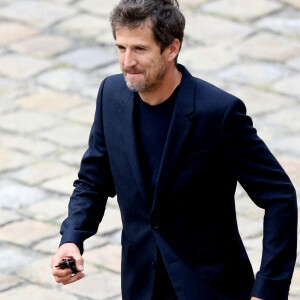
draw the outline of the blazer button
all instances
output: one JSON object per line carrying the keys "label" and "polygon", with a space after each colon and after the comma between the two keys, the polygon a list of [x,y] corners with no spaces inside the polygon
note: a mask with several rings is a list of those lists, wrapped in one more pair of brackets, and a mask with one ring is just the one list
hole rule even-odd
{"label": "blazer button", "polygon": [[154,270],[156,267],[156,261],[154,260],[152,260],[152,266]]}
{"label": "blazer button", "polygon": [[160,227],[160,225],[158,221],[153,221],[152,224],[152,228],[156,230],[158,230]]}

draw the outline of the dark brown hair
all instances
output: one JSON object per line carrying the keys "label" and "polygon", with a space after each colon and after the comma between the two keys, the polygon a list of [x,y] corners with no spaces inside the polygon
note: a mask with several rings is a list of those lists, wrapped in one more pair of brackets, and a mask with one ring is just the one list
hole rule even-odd
{"label": "dark brown hair", "polygon": [[172,44],[175,38],[179,39],[181,45],[183,40],[185,23],[185,19],[179,8],[178,0],[121,0],[111,13],[110,20],[114,38],[116,39],[116,30],[120,27],[136,28],[142,24],[148,19],[150,19],[152,23],[152,29],[154,38],[160,46],[162,53],[165,48]]}

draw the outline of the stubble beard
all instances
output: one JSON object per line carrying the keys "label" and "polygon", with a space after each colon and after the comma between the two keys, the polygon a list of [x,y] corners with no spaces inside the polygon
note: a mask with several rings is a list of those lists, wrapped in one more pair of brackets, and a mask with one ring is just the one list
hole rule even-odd
{"label": "stubble beard", "polygon": [[143,72],[144,78],[144,80],[136,82],[131,82],[126,79],[126,73],[136,71],[134,68],[130,69],[123,69],[123,72],[126,83],[128,88],[133,91],[141,93],[145,92],[149,92],[154,90],[158,87],[167,71],[167,67],[165,62],[161,60],[161,62],[147,77],[147,75],[146,71]]}
{"label": "stubble beard", "polygon": [[126,84],[129,89],[135,92],[143,92],[147,90],[147,87],[145,83],[145,80],[144,80],[140,82],[129,82],[126,78],[125,76],[125,78]]}

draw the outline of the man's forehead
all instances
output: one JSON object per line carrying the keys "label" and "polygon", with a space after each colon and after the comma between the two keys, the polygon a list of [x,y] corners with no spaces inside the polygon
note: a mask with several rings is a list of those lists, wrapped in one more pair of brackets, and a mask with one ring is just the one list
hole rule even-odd
{"label": "man's forehead", "polygon": [[139,21],[130,23],[130,22],[127,24],[117,24],[116,26],[116,30],[123,28],[127,28],[132,30],[137,28],[141,28],[145,29],[148,28],[152,30],[153,26],[153,23],[150,17],[148,17],[143,21]]}
{"label": "man's forehead", "polygon": [[121,25],[116,28],[116,42],[120,42],[124,40],[128,41],[129,40],[131,41],[136,40],[136,41],[140,40],[140,42],[144,41],[145,42],[155,42],[156,44],[156,40],[154,38],[152,29],[152,25],[149,21],[145,21],[137,26],[121,26]]}

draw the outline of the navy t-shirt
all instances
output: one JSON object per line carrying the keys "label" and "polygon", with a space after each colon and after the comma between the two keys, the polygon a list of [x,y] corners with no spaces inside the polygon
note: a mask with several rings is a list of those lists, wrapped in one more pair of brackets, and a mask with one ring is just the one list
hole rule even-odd
{"label": "navy t-shirt", "polygon": [[135,122],[138,148],[144,180],[146,185],[148,196],[152,203],[153,199],[155,186],[160,166],[161,160],[172,116],[177,93],[178,87],[177,87],[169,98],[163,102],[157,105],[150,105],[141,99],[138,93],[136,93],[136,101]]}

